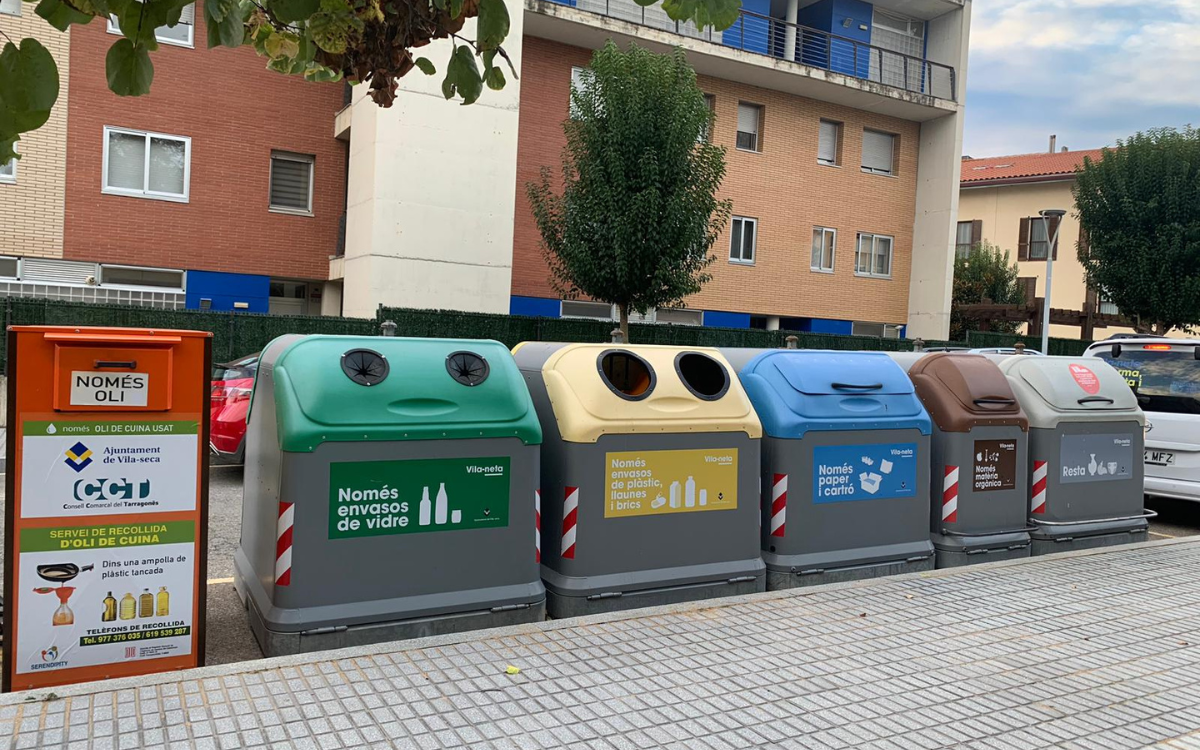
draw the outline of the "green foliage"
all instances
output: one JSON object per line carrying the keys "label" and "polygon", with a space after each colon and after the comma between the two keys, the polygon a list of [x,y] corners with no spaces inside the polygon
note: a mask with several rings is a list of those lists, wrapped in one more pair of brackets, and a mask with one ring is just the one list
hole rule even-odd
{"label": "green foliage", "polygon": [[611,42],[594,54],[586,85],[571,92],[572,118],[564,124],[567,141],[563,156],[561,192],[551,181],[550,169],[543,168],[541,181],[526,186],[556,290],[568,299],[583,295],[621,307],[623,329],[627,329],[627,312],[678,306],[712,277],[703,270],[716,259],[708,253],[728,219],[732,205],[715,197],[725,173],[724,149],[707,142],[713,115],[680,48],[662,56],[632,45],[624,53]]}
{"label": "green foliage", "polygon": [[58,72],[50,53],[35,39],[27,38],[22,40],[19,47],[11,42],[6,43],[0,53],[0,165],[13,158],[15,145],[20,133],[36,129],[47,121],[59,90]]}
{"label": "green foliage", "polygon": [[[1010,265],[1008,252],[986,242],[982,242],[973,247],[968,255],[955,259],[950,329],[950,338],[956,340],[965,340],[969,331],[979,319],[964,317],[958,306],[982,303],[988,300],[996,304],[1020,304],[1024,302],[1022,289],[1017,281],[1019,270],[1015,262]],[[1019,325],[1016,321],[988,321],[993,332],[1008,334],[1015,333]]]}
{"label": "green foliage", "polygon": [[[439,39],[453,39],[456,45],[446,66],[442,89],[448,99],[458,95],[466,105],[477,100],[485,87],[498,91],[506,86],[506,76],[494,61],[498,55],[518,75],[502,46],[512,27],[506,0],[202,0],[208,47],[252,45],[266,59],[268,69],[318,82],[341,80],[369,84],[369,95],[382,107],[394,103],[399,79],[415,68],[427,75],[436,75],[436,67],[426,58],[414,58],[412,51]],[[154,75],[148,53],[156,50],[155,28],[177,25],[186,0],[39,0],[35,12],[60,31],[115,14],[124,39],[113,42],[105,62],[110,90],[124,97],[147,93]],[[12,77],[0,74],[0,164],[13,157],[18,134],[39,128],[57,97],[57,67],[48,53],[31,63],[24,63],[36,82],[38,101],[28,100]],[[663,0],[663,8],[672,19],[723,30],[736,21],[741,0]],[[474,41],[459,35],[467,19],[479,18]],[[35,55],[36,50],[24,51],[32,40],[20,40],[20,46],[10,43],[20,56]],[[659,0],[637,0],[646,6]],[[47,106],[44,94],[53,92]]]}
{"label": "green foliage", "polygon": [[1090,249],[1082,248],[1079,254],[1090,284],[1115,304],[1140,332],[1162,334],[1175,328],[1186,328],[1200,324],[1200,131],[1188,127],[1182,130],[1157,129],[1135,134],[1112,149],[1105,149],[1097,162],[1086,157],[1077,173],[1073,191],[1081,224],[1088,234]]}

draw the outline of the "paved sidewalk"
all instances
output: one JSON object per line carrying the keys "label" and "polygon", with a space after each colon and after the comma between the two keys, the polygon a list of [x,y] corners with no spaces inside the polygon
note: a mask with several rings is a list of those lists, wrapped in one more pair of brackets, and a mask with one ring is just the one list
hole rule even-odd
{"label": "paved sidewalk", "polygon": [[1076,748],[1200,748],[1200,676],[1200,541],[1179,540],[721,601],[220,667],[176,674],[12,695],[0,699],[0,747],[170,748],[529,748],[728,750],[736,748]]}

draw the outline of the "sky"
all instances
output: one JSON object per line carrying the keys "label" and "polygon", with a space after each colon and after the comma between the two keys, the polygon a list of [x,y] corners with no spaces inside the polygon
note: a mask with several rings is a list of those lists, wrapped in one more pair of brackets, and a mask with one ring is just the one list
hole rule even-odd
{"label": "sky", "polygon": [[1056,134],[1058,146],[1078,150],[1114,145],[1117,139],[1152,127],[1200,125],[1200,0],[975,0],[972,15],[963,154],[979,157],[1047,151],[1049,135]]}

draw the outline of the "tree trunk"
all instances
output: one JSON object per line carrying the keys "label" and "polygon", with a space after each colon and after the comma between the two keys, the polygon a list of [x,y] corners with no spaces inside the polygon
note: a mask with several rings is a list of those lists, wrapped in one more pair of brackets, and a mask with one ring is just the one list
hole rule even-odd
{"label": "tree trunk", "polygon": [[623,303],[618,303],[619,317],[619,326],[625,343],[630,344],[628,313],[628,306]]}

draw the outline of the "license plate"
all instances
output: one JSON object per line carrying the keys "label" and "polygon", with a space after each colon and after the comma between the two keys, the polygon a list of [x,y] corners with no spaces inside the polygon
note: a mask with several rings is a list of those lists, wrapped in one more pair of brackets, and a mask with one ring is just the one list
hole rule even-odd
{"label": "license plate", "polygon": [[1144,450],[1144,463],[1159,466],[1168,466],[1173,465],[1175,461],[1175,455],[1171,452],[1166,451]]}

